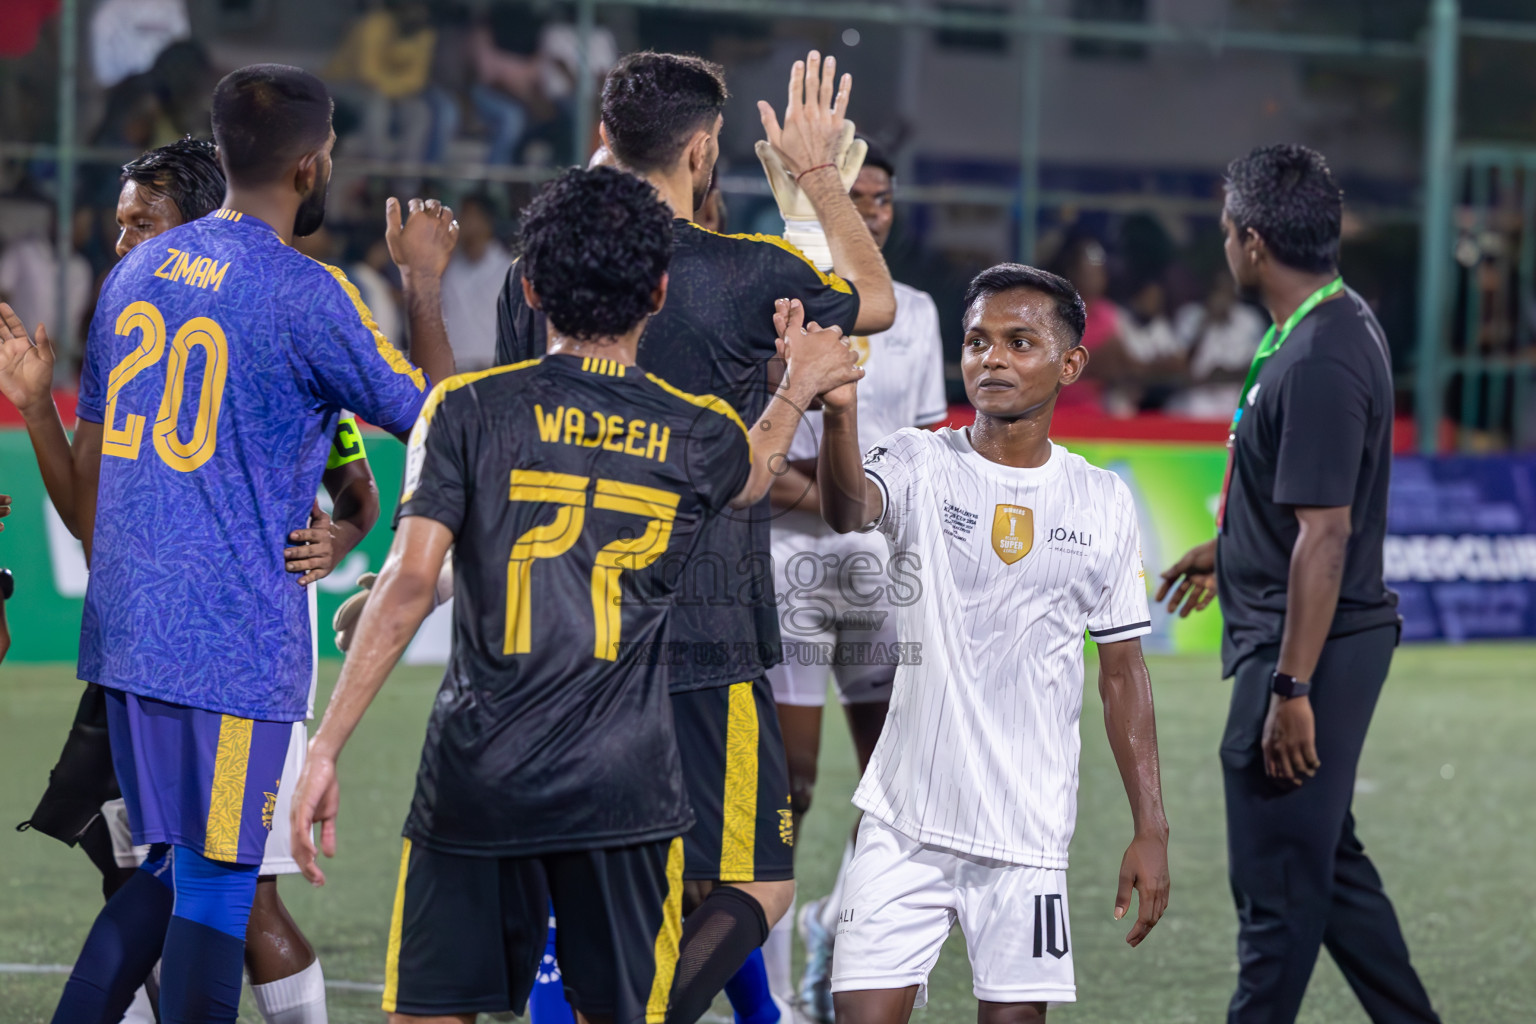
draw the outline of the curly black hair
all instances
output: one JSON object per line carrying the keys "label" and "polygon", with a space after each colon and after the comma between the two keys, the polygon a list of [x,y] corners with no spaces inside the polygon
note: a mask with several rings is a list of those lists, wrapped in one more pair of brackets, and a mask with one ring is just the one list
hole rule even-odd
{"label": "curly black hair", "polygon": [[1226,183],[1226,214],[1240,233],[1253,229],[1280,263],[1298,270],[1323,273],[1337,268],[1342,216],[1342,194],[1322,154],[1301,145],[1285,144],[1259,147],[1228,165]]}
{"label": "curly black hair", "polygon": [[1085,305],[1075,287],[1065,278],[1041,269],[1016,263],[1003,263],[981,271],[970,283],[964,296],[964,309],[968,312],[977,300],[1015,289],[1024,288],[1042,292],[1054,300],[1054,309],[1060,322],[1067,330],[1064,349],[1080,345],[1086,324]]}
{"label": "curly black hair", "polygon": [[122,167],[121,182],[132,181],[170,199],[176,206],[184,221],[191,221],[206,216],[222,204],[227,187],[214,143],[189,137],[152,149]]}
{"label": "curly black hair", "polygon": [[623,335],[652,312],[652,295],[666,273],[673,247],[672,213],[647,182],[608,166],[588,170],[572,167],[549,184],[522,213],[522,241],[524,270],[552,327],[566,337],[585,339]]}
{"label": "curly black hair", "polygon": [[625,55],[608,75],[603,88],[601,118],[613,155],[625,166],[641,174],[672,167],[695,131],[712,129],[729,96],[721,66],[698,57],[646,51]]}

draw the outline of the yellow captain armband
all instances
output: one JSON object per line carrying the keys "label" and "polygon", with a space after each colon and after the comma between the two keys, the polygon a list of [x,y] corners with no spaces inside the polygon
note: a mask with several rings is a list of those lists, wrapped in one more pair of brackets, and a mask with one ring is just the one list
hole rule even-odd
{"label": "yellow captain armband", "polygon": [[326,470],[336,469],[346,464],[367,458],[361,434],[353,417],[344,417],[338,423],[326,465]]}

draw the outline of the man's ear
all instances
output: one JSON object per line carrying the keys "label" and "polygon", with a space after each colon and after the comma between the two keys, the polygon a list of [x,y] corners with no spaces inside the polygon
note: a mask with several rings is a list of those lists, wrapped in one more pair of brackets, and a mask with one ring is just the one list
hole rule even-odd
{"label": "man's ear", "polygon": [[1255,267],[1267,257],[1268,248],[1265,241],[1255,228],[1249,227],[1243,233],[1243,250],[1250,264]]}
{"label": "man's ear", "polygon": [[295,171],[294,186],[299,195],[307,197],[314,189],[318,181],[318,172],[321,154],[320,149],[304,155],[300,160]]}
{"label": "man's ear", "polygon": [[1082,375],[1090,359],[1089,351],[1081,343],[1077,343],[1063,354],[1060,381],[1061,385],[1065,386],[1075,383]]}
{"label": "man's ear", "polygon": [[665,305],[669,284],[669,275],[664,272],[657,286],[653,291],[651,297],[651,316],[659,313]]}
{"label": "man's ear", "polygon": [[701,129],[691,138],[686,150],[689,172],[695,174],[708,163],[710,133]]}
{"label": "man's ear", "polygon": [[520,278],[525,301],[530,308],[534,310],[541,310],[540,300],[527,274],[525,267],[525,272]]}

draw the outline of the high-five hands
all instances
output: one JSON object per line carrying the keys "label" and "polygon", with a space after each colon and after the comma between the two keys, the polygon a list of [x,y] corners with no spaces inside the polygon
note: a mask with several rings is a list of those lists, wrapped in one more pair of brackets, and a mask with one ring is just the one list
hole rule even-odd
{"label": "high-five hands", "polygon": [[56,353],[43,325],[38,325],[36,342],[29,336],[21,319],[7,303],[0,303],[0,392],[24,413],[41,402],[52,402],[51,392]]}
{"label": "high-five hands", "polygon": [[391,258],[403,273],[415,274],[428,279],[440,278],[445,270],[459,237],[459,226],[450,208],[435,200],[410,199],[408,203],[409,214],[402,224],[400,200],[391,196],[386,202],[386,241]]}
{"label": "high-five hands", "polygon": [[780,354],[786,359],[785,381],[808,381],[814,384],[815,393],[830,405],[835,395],[841,401],[851,400],[856,382],[864,376],[864,370],[857,364],[857,355],[838,326],[823,328],[814,322],[806,323],[804,305],[798,299],[776,300],[774,320]]}

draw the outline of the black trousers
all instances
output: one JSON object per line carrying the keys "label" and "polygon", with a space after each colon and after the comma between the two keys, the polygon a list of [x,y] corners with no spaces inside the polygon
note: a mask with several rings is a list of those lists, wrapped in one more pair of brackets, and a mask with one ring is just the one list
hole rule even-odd
{"label": "black trousers", "polygon": [[1260,739],[1270,700],[1269,681],[1278,657],[1278,647],[1263,648],[1240,663],[1236,669],[1230,713],[1220,752],[1224,772],[1230,881],[1239,917],[1239,980],[1228,1011],[1228,1024],[1290,1024],[1296,1017],[1321,946],[1325,944],[1373,1023],[1439,1022],[1413,966],[1395,914],[1379,876],[1356,836],[1351,806],[1359,757],[1397,640],[1397,628],[1391,625],[1328,641],[1318,663],[1311,692],[1320,770],[1299,788],[1266,777]]}

